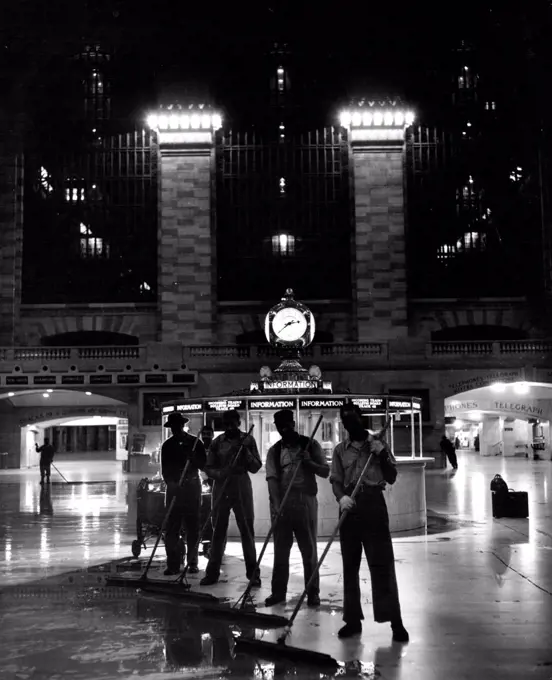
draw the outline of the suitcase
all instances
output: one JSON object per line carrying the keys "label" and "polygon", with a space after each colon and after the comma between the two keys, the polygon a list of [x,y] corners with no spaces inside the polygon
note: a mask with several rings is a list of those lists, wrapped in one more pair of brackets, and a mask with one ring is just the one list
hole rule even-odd
{"label": "suitcase", "polygon": [[508,517],[509,518],[529,518],[528,497],[528,493],[519,491],[508,490],[507,492],[492,492],[492,510],[494,518]]}

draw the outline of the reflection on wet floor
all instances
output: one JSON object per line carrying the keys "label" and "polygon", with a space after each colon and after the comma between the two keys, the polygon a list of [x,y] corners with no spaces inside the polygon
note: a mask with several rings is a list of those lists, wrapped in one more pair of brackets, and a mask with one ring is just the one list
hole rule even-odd
{"label": "reflection on wet floor", "polygon": [[[487,459],[460,453],[458,472],[436,470],[427,474],[428,528],[393,536],[403,616],[412,638],[408,646],[392,645],[389,625],[373,623],[369,575],[365,565],[360,572],[366,618],[363,637],[340,642],[336,634],[341,625],[342,583],[339,544],[334,545],[321,571],[322,605],[318,611],[301,610],[289,641],[291,645],[331,654],[342,663],[339,676],[399,680],[479,677],[515,680],[526,677],[549,680],[552,657],[552,523],[549,495],[552,473],[551,463],[511,459]],[[233,635],[244,634],[275,641],[278,631],[245,630],[203,617],[165,599],[104,587],[105,574],[126,571],[136,576],[150,553],[146,551],[138,562],[130,557],[130,545],[136,534],[136,486],[141,476],[130,477],[117,473],[109,484],[39,486],[36,473],[0,471],[0,574],[4,590],[0,597],[0,677],[12,678],[168,678],[325,678],[317,669],[233,655]],[[489,482],[498,471],[512,488],[529,491],[530,520],[492,520]],[[246,586],[240,544],[229,542],[221,582],[208,592],[235,602]],[[295,547],[292,552],[288,604],[264,612],[289,616],[302,587],[301,557]],[[262,566],[263,588],[255,595],[260,606],[269,593],[273,550],[269,547]],[[163,580],[164,554],[162,546],[152,568],[152,578]],[[196,590],[202,574],[189,580]]]}

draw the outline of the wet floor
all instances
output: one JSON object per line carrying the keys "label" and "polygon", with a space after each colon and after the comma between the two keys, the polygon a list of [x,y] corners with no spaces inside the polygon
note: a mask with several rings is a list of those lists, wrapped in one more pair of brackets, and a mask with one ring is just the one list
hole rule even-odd
{"label": "wet floor", "polygon": [[[427,472],[428,531],[394,535],[396,566],[404,621],[412,638],[408,645],[392,644],[390,626],[373,623],[369,575],[365,564],[361,571],[365,617],[363,636],[342,642],[337,637],[342,599],[341,560],[338,544],[332,548],[321,572],[322,605],[318,611],[302,609],[287,644],[332,655],[340,662],[339,677],[436,680],[480,677],[508,679],[552,678],[552,518],[549,491],[552,480],[552,463],[513,459],[483,459],[472,453],[461,454],[459,472]],[[241,635],[275,641],[280,631],[237,626],[203,616],[181,603],[128,588],[105,587],[106,574],[137,576],[148,551],[138,561],[131,558],[130,545],[135,536],[135,489],[141,475],[124,476],[115,466],[87,471],[89,478],[106,484],[56,485],[41,493],[36,472],[0,471],[0,572],[3,588],[0,598],[0,678],[216,678],[331,677],[310,665],[293,666],[283,658],[276,662],[234,654],[234,637]],[[496,471],[504,475],[510,487],[529,491],[531,520],[491,519],[489,483]],[[235,602],[246,585],[240,546],[229,542],[220,584],[206,590],[218,597]],[[260,612],[290,615],[302,585],[300,556],[294,547],[288,603],[270,610],[261,606],[270,589],[272,552],[269,547],[262,566],[263,586],[256,596]],[[60,469],[68,479],[83,480],[83,470],[61,462]],[[162,554],[154,562],[151,577],[164,581]],[[189,577],[194,592],[198,590],[201,575]]]}

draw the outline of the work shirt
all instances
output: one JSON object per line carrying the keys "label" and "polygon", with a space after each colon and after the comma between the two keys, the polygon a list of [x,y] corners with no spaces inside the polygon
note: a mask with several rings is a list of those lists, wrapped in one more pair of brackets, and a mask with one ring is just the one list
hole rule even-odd
{"label": "work shirt", "polygon": [[202,469],[205,467],[206,457],[204,445],[199,439],[192,455],[192,450],[197,438],[184,432],[180,435],[173,435],[163,443],[161,450],[161,473],[165,483],[178,483],[187,461],[190,456],[192,456],[185,480],[189,480],[198,478],[198,469]]}
{"label": "work shirt", "polygon": [[262,464],[255,439],[251,436],[243,432],[239,431],[239,435],[234,438],[230,438],[225,432],[214,439],[209,449],[205,471],[208,476],[216,480],[220,478],[220,473],[227,470],[230,466],[243,443],[243,448],[239,458],[237,461],[234,469],[236,473],[245,474],[246,472],[255,473],[261,468]]}
{"label": "work shirt", "polygon": [[[352,441],[348,438],[337,445],[333,453],[330,480],[333,485],[339,485],[345,494],[351,493],[362,472],[371,452],[373,438],[369,435],[365,441]],[[388,447],[385,445],[379,456],[374,455],[363,478],[363,482],[361,486],[367,488],[382,481],[393,484],[397,476],[396,459]]]}
{"label": "work shirt", "polygon": [[[291,481],[300,452],[305,451],[298,436],[293,442],[286,442],[282,440],[268,450],[266,464],[266,480],[275,479],[279,480],[281,493],[285,493]],[[308,468],[308,464],[300,464],[292,489],[312,495],[316,495],[318,490],[314,471]],[[326,458],[318,442],[314,439],[309,447],[310,458],[317,464],[329,468]],[[278,448],[280,448],[280,455],[279,466],[276,457]]]}
{"label": "work shirt", "polygon": [[46,463],[51,463],[54,458],[54,447],[50,444],[45,444],[37,448],[37,452],[41,454],[40,458],[41,462]]}

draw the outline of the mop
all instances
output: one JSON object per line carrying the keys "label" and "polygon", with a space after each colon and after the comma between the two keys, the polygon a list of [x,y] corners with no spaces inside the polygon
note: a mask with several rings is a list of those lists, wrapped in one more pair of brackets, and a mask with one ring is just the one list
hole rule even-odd
{"label": "mop", "polygon": [[[256,656],[280,659],[287,656],[290,660],[313,664],[337,670],[338,662],[329,655],[323,653],[285,645],[286,640],[290,633],[294,622],[311,585],[319,571],[348,513],[347,509],[341,513],[339,520],[309,581],[305,587],[285,628],[276,643],[253,639],[248,639],[241,636],[236,639],[236,651],[252,654]],[[374,454],[371,452],[351,495],[351,499],[354,501]],[[389,419],[384,428],[373,438],[381,440],[389,424]]]}
{"label": "mop", "polygon": [[[117,483],[113,480],[103,481],[68,481],[56,466],[51,461],[51,465],[54,469],[60,476],[63,480],[65,484],[70,485],[96,484],[113,484]],[[61,485],[61,481],[56,483]],[[53,484],[56,484],[54,481]]]}
{"label": "mop", "polygon": [[[259,555],[254,573],[250,579],[245,591],[232,607],[224,608],[218,608],[213,612],[213,616],[228,618],[238,622],[241,619],[253,623],[253,619],[258,619],[261,624],[263,621],[265,626],[271,625],[275,627],[285,626],[289,621],[283,616],[273,615],[269,615],[245,609],[250,602],[250,593],[265,552],[277,524],[283,513],[284,508],[293,486],[302,461],[300,459],[295,466],[290,482],[287,488],[276,515],[274,518]],[[318,419],[305,450],[308,451],[319,427],[323,419],[322,414]]]}
{"label": "mop", "polygon": [[[191,593],[198,602],[198,606],[203,614],[209,616],[229,618],[234,619],[238,618],[239,611],[229,605],[221,604],[217,598],[207,595],[199,594]],[[177,589],[186,578],[187,565],[176,580],[171,583],[174,585],[148,583],[146,587],[142,587],[143,591],[159,594],[165,594],[182,598],[182,592]],[[280,627],[288,621],[284,617],[254,612],[249,612],[247,618],[250,623],[262,627]],[[208,524],[223,498],[225,490],[231,478],[231,471],[224,481],[218,496],[209,513],[200,532],[197,544],[194,546],[197,551],[202,536],[207,528]],[[255,425],[252,425],[248,433],[244,438],[239,449],[229,465],[229,472],[235,467],[243,451],[245,439],[251,435]]]}
{"label": "mop", "polygon": [[[127,578],[115,576],[106,578],[106,586],[124,586],[138,588],[145,591],[162,593],[166,592],[167,584],[163,582],[154,583],[148,580],[147,575],[152,563],[160,541],[161,537],[164,533],[170,516],[176,503],[177,498],[175,493],[172,499],[164,518],[153,549],[145,568],[139,578]],[[208,594],[190,592],[190,583],[180,583],[181,589],[174,586],[171,587],[172,594],[179,597],[190,597],[212,602],[218,602],[218,598]],[[178,484],[182,487],[188,470],[190,465],[191,455],[186,462]],[[199,441],[199,436],[194,441],[191,454],[193,454]]]}

